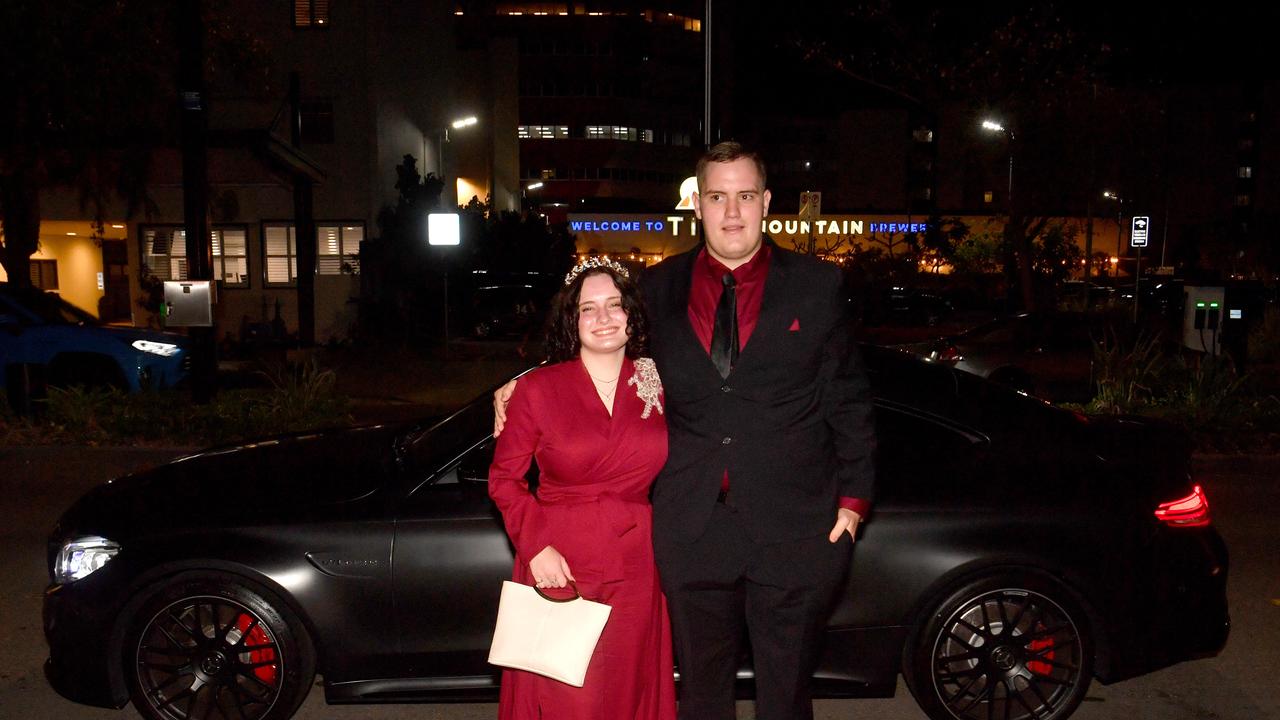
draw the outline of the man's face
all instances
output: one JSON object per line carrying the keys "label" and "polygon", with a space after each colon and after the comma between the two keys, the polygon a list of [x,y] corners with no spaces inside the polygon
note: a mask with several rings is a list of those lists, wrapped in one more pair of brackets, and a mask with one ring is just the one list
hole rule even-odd
{"label": "man's face", "polygon": [[767,216],[771,194],[765,189],[754,162],[748,158],[740,158],[730,162],[713,162],[706,165],[704,179],[699,192],[693,195],[694,212],[701,221],[708,252],[731,270],[749,261],[762,245],[762,219]]}

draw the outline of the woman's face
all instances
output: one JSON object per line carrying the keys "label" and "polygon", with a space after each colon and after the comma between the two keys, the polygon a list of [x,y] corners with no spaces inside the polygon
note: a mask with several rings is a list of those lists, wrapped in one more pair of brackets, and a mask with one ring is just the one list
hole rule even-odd
{"label": "woman's face", "polygon": [[623,351],[629,339],[627,331],[628,316],[623,308],[621,293],[608,274],[594,274],[587,277],[582,285],[578,302],[578,330],[582,353],[606,354]]}

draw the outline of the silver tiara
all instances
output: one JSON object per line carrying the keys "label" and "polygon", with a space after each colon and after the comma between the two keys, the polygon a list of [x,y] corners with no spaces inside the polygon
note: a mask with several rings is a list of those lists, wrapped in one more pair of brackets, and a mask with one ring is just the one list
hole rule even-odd
{"label": "silver tiara", "polygon": [[606,257],[590,257],[582,261],[569,272],[565,278],[564,285],[570,285],[582,272],[595,268],[605,267],[613,270],[626,278],[630,277],[629,271],[619,263]]}

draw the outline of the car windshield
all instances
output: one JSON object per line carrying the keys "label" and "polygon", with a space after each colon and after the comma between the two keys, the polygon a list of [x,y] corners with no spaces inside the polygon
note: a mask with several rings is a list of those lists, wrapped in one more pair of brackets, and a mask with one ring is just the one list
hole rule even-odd
{"label": "car windshield", "polygon": [[43,322],[50,324],[97,325],[97,318],[67,302],[58,296],[35,289],[25,290],[9,288],[1,296],[6,301],[35,315]]}

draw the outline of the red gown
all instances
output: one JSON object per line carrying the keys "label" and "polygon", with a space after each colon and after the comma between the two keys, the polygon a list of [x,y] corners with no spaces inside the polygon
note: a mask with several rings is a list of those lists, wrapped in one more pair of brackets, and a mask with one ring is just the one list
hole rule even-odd
{"label": "red gown", "polygon": [[[577,359],[536,370],[520,379],[508,405],[506,425],[498,440],[489,478],[489,492],[500,509],[516,550],[513,581],[534,585],[528,561],[549,544],[564,556],[583,597],[612,605],[611,614],[590,663],[582,689],[528,672],[506,669],[502,677],[499,720],[603,720],[607,719],[672,720],[676,717],[671,638],[665,598],[660,589],[651,543],[652,519],[647,493],[667,454],[667,424],[656,406],[642,419],[646,404],[628,382],[637,372],[631,360],[624,360],[611,418],[581,361]],[[536,499],[524,477],[534,457],[540,472]]]}

